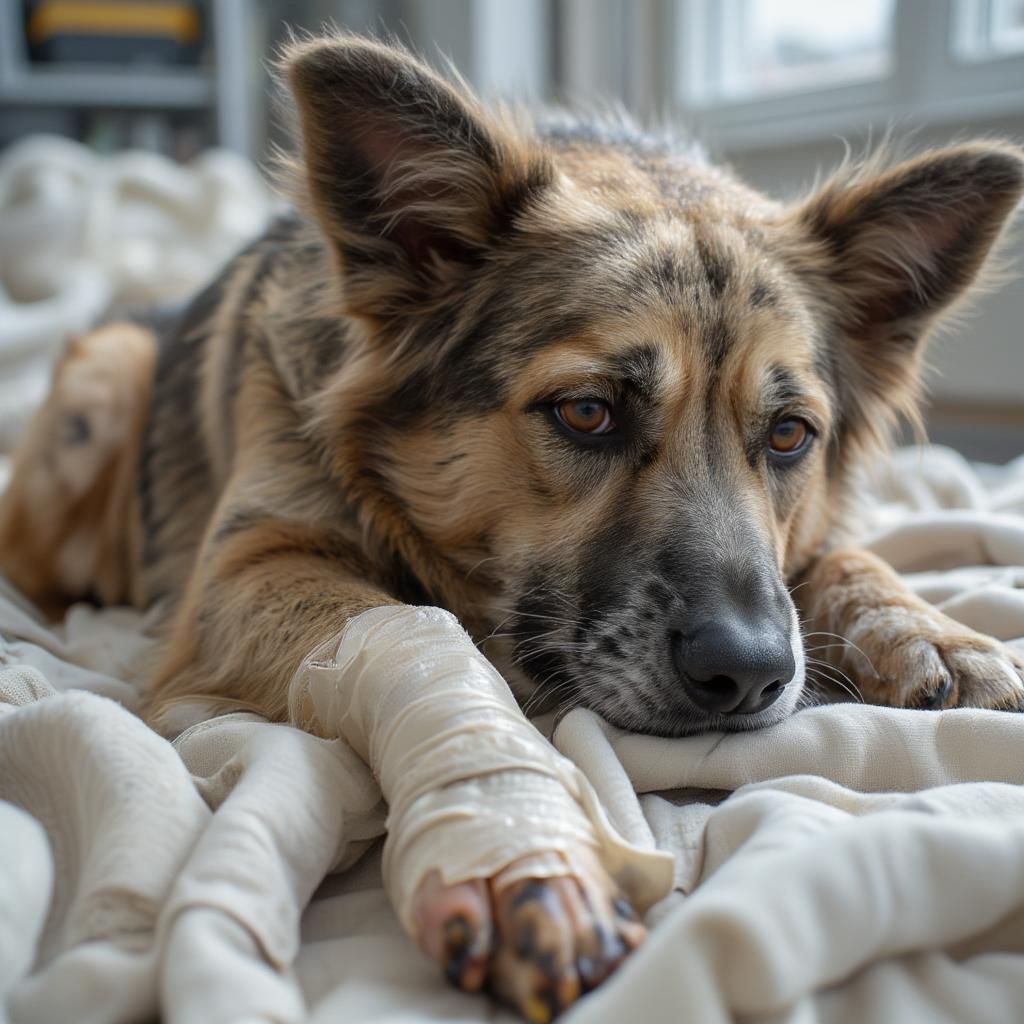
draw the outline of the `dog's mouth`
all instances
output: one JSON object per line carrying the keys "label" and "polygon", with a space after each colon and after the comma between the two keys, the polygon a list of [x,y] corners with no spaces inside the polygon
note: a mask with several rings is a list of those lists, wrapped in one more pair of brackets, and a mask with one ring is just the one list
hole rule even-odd
{"label": "dog's mouth", "polygon": [[497,630],[486,652],[505,675],[528,715],[554,711],[559,718],[575,708],[589,708],[614,726],[633,732],[669,737],[762,729],[783,720],[804,704],[806,661],[797,613],[787,594],[772,616],[758,618],[721,607],[692,628],[665,625],[672,615],[635,614],[627,607],[597,618],[574,614],[567,606],[559,614],[519,608],[504,630]]}

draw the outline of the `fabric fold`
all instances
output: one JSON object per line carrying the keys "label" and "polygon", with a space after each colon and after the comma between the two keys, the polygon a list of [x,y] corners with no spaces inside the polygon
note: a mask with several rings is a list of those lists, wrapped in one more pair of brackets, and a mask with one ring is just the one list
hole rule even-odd
{"label": "fabric fold", "polygon": [[[74,610],[62,629],[53,630],[16,595],[0,586],[0,988],[3,1010],[14,1024],[66,1021],[124,1024],[161,1015],[172,1024],[354,1020],[513,1020],[484,999],[454,992],[404,934],[381,888],[380,837],[387,811],[358,737],[326,739],[252,715],[234,714],[195,725],[170,746],[107,694],[134,703],[131,670],[150,656],[140,617],[121,611]],[[862,1024],[864,1020],[922,1024],[1004,1024],[1024,1017],[1024,716],[975,710],[923,712],[840,704],[805,710],[767,731],[672,740],[626,734],[579,708],[563,718],[553,736],[567,773],[585,779],[590,809],[638,850],[671,853],[675,891],[647,914],[652,936],[612,978],[570,1012],[582,1024],[743,1021],[747,1024]],[[1003,469],[970,467],[951,452],[929,449],[899,456],[878,474],[868,522],[878,548],[899,562],[913,588],[954,617],[1024,648],[1024,459]],[[373,742],[396,743],[410,754],[387,776],[401,812],[419,800],[416,784],[441,780],[447,764],[420,764],[426,747],[413,719],[385,710]]]}

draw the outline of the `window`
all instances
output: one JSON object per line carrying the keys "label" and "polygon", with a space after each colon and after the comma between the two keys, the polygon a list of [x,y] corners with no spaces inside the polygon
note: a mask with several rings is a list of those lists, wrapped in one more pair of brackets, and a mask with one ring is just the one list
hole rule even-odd
{"label": "window", "polygon": [[1024,0],[993,0],[990,33],[990,47],[995,52],[1024,52]]}
{"label": "window", "polygon": [[954,43],[957,54],[963,60],[989,60],[1009,54],[1024,52],[1024,0],[961,0],[957,14]]}
{"label": "window", "polygon": [[877,135],[894,125],[903,131],[923,122],[968,121],[1024,112],[1024,0],[675,0],[676,29],[674,37],[675,100],[709,139],[729,150],[751,149],[872,131]]}
{"label": "window", "polygon": [[834,0],[825,4],[818,0],[725,0],[719,7],[720,30],[719,80],[712,86],[723,97],[739,97],[806,89],[827,85],[882,77],[888,72],[891,56],[893,0]]}

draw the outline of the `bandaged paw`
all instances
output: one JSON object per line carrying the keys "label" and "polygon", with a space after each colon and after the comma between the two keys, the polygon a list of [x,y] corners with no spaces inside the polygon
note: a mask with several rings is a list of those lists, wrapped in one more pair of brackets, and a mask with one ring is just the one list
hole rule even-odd
{"label": "bandaged paw", "polygon": [[[384,858],[384,882],[405,930],[417,938],[423,925],[422,903],[417,914],[417,892],[484,880],[500,892],[515,893],[535,879],[568,879],[584,904],[612,906],[619,893],[641,913],[668,893],[672,883],[672,858],[628,843],[612,828],[589,783],[576,766],[557,752],[524,717],[504,680],[484,658],[452,615],[440,609],[393,606],[376,608],[352,619],[340,635],[323,644],[304,661],[288,694],[291,720],[319,733],[344,737],[372,768],[390,808]],[[576,895],[559,895],[568,907]]]}

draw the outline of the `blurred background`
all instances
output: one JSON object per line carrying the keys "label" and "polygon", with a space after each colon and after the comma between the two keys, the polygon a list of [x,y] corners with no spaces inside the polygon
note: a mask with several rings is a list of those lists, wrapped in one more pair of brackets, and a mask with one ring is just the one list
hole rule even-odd
{"label": "blurred background", "polygon": [[[982,133],[1024,142],[1024,0],[199,0],[195,2],[56,0],[0,0],[0,446],[10,439],[46,384],[45,369],[68,329],[81,329],[112,304],[135,304],[188,292],[265,220],[275,206],[263,173],[272,144],[282,141],[266,61],[290,26],[315,29],[328,20],[350,29],[395,35],[431,59],[447,56],[482,93],[541,102],[615,100],[642,117],[669,117],[703,140],[716,158],[729,162],[752,184],[778,197],[794,196],[843,157],[847,142],[857,151],[892,128],[920,148]],[[1024,287],[1018,278],[984,301],[935,347],[929,434],[975,457],[1000,462],[1024,452]],[[1008,257],[1017,275],[1024,274],[1024,245],[1016,241]]]}

